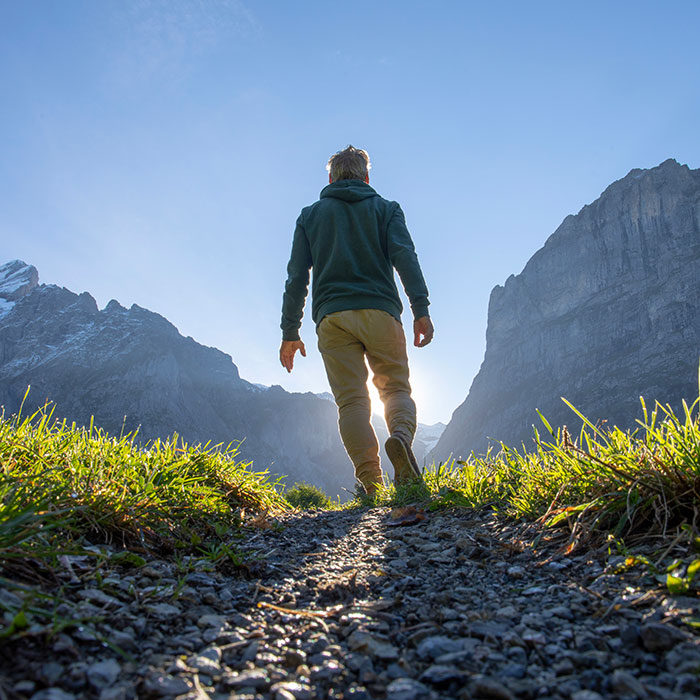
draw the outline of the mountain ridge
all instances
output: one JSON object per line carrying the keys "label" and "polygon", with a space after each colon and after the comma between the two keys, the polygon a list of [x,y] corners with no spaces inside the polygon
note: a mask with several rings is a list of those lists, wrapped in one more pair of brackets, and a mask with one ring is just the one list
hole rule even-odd
{"label": "mountain ridge", "polygon": [[465,400],[457,409],[431,456],[439,460],[485,450],[501,441],[509,445],[532,444],[533,426],[541,423],[534,409],[538,408],[553,425],[580,425],[578,419],[560,400],[563,395],[593,421],[602,420],[630,428],[641,415],[639,396],[678,404],[682,396],[692,401],[697,395],[697,348],[700,341],[700,285],[695,271],[700,260],[700,172],[669,158],[652,169],[635,169],[609,185],[597,199],[566,218],[520,271],[493,289],[490,297],[484,359]]}

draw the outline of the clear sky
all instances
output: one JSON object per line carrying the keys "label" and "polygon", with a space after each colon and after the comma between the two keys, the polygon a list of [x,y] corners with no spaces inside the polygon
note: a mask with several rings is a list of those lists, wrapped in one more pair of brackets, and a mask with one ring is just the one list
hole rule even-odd
{"label": "clear sky", "polygon": [[490,289],[518,272],[561,222],[635,167],[653,167],[669,157],[700,168],[700,2],[627,0],[578,2],[355,0],[351,3],[305,0],[0,0],[0,263],[17,257],[37,266],[42,281],[93,293],[101,307],[114,297],[126,306],[136,303],[166,316],[184,334],[231,354],[244,379],[298,391],[326,391],[327,386],[310,318],[301,329],[310,354],[289,376],[278,363],[281,298],[294,223],[301,208],[314,201],[327,181],[327,156],[349,144],[368,149],[373,162],[370,182],[383,196],[402,203],[430,291],[436,335],[432,345],[409,353],[421,422],[447,421],[464,398],[483,358]]}

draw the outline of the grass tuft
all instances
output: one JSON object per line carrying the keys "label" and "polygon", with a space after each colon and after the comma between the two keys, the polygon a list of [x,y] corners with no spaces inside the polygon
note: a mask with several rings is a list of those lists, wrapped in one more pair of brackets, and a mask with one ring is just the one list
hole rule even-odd
{"label": "grass tuft", "polygon": [[328,509],[332,507],[332,503],[330,499],[321,488],[304,482],[297,482],[283,494],[289,505],[298,509]]}
{"label": "grass tuft", "polygon": [[147,552],[210,548],[217,552],[216,543],[228,541],[235,534],[246,512],[273,511],[287,507],[266,472],[254,472],[249,464],[238,460],[238,444],[188,446],[176,436],[138,446],[135,434],[114,437],[93,426],[83,428],[52,420],[52,413],[46,407],[28,418],[0,418],[0,566],[16,571],[39,564],[53,565],[59,555],[72,552],[80,543],[106,543]]}
{"label": "grass tuft", "polygon": [[515,449],[502,444],[499,452],[490,451],[484,456],[471,455],[468,459],[431,466],[423,471],[423,484],[410,484],[396,489],[392,484],[380,487],[375,502],[380,505],[403,505],[410,502],[427,501],[431,509],[456,506],[474,508],[491,507],[499,513],[511,517],[538,520],[546,526],[568,526],[571,532],[570,551],[593,535],[609,534],[616,538],[676,537],[686,532],[690,542],[697,540],[700,511],[700,425],[697,400],[691,407],[684,403],[681,415],[677,416],[670,407],[657,404],[650,414],[642,399],[643,419],[636,430],[602,429],[594,425],[574,407],[566,402],[584,424],[575,441],[565,426],[555,431],[542,416],[546,434],[535,433],[535,450]]}

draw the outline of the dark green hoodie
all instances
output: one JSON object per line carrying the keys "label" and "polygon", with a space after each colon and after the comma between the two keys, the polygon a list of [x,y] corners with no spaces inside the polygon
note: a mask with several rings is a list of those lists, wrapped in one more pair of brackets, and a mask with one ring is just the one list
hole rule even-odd
{"label": "dark green hoodie", "polygon": [[340,180],[325,187],[316,203],[303,209],[296,224],[283,301],[281,326],[284,340],[298,340],[303,310],[309,282],[309,270],[313,268],[312,299],[312,317],[317,326],[325,315],[338,311],[353,309],[381,309],[400,319],[402,306],[394,279],[394,267],[399,274],[416,319],[428,315],[428,292],[400,206],[379,196],[372,187],[360,180]]}

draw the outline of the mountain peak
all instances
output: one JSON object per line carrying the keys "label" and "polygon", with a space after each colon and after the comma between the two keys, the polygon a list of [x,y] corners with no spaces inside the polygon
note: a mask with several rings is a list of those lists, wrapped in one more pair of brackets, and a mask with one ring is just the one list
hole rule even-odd
{"label": "mountain peak", "polygon": [[13,260],[0,266],[0,298],[9,301],[15,301],[31,292],[33,288],[37,286],[39,278],[37,268],[20,260]]}
{"label": "mountain peak", "polygon": [[656,166],[649,168],[634,168],[623,178],[611,184],[607,189],[614,189],[618,183],[628,183],[645,178],[655,178],[682,177],[689,173],[693,173],[697,174],[698,170],[691,170],[687,164],[682,164],[673,158],[669,158]]}

